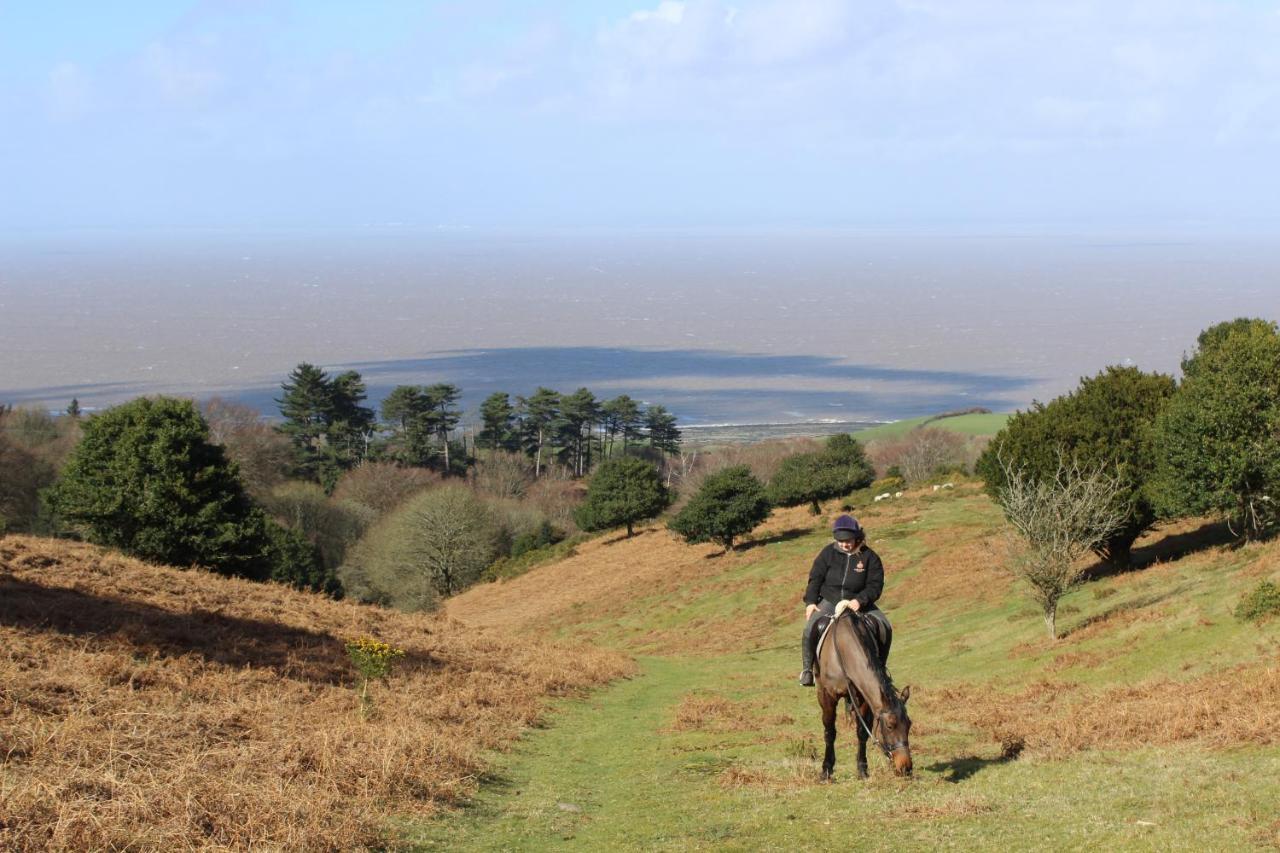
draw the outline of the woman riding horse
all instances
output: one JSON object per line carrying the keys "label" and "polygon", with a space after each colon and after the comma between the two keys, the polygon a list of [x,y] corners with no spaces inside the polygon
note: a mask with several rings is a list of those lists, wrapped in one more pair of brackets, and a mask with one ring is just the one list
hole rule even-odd
{"label": "woman riding horse", "polygon": [[846,514],[836,519],[833,526],[833,541],[823,548],[813,562],[804,596],[806,622],[802,639],[802,655],[803,667],[798,682],[804,686],[813,686],[813,629],[822,616],[833,614],[839,601],[848,600],[847,608],[856,612],[868,613],[873,612],[884,622],[886,629],[880,651],[881,665],[886,664],[892,636],[887,621],[874,605],[883,590],[884,572],[880,557],[865,544],[865,532],[854,517]]}

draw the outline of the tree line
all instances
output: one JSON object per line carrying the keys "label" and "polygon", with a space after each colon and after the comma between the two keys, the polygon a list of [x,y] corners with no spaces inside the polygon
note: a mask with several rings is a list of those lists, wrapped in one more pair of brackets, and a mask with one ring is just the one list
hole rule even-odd
{"label": "tree line", "polygon": [[479,429],[470,443],[459,433],[461,388],[451,383],[395,386],[381,403],[379,413],[366,404],[366,386],[358,371],[347,371],[331,376],[315,365],[301,362],[281,385],[281,396],[276,399],[282,419],[280,428],[294,443],[298,473],[331,489],[339,474],[367,460],[387,459],[403,465],[433,469],[447,476],[464,473],[480,451],[523,452],[534,464],[534,477],[541,477],[550,460],[564,465],[576,477],[585,477],[599,461],[640,448],[665,455],[678,454],[682,440],[676,417],[661,405],[643,405],[626,394],[604,401],[584,387],[567,394],[542,386],[526,397],[495,391],[479,406]]}

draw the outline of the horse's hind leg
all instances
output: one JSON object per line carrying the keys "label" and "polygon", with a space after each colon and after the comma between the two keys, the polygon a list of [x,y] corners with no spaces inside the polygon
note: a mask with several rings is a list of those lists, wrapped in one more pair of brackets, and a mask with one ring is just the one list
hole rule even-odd
{"label": "horse's hind leg", "polygon": [[868,737],[867,730],[872,723],[869,704],[859,698],[859,703],[856,712],[861,722],[857,725],[858,747],[856,763],[858,776],[861,780],[868,778],[867,748]]}
{"label": "horse's hind leg", "polygon": [[825,751],[822,767],[822,781],[828,781],[832,778],[835,762],[836,715],[838,704],[838,697],[820,689],[820,700],[824,730]]}

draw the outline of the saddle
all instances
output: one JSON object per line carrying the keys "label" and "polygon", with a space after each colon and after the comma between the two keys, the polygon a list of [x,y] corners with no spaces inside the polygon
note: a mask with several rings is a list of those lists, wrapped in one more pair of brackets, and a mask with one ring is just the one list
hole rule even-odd
{"label": "saddle", "polygon": [[[886,615],[880,610],[876,609],[862,612],[862,616],[870,620],[875,630],[875,638],[878,646],[877,651],[883,661],[885,656],[884,652],[888,647],[892,637],[892,627]],[[840,604],[832,616],[821,616],[816,624],[813,634],[816,638],[813,661],[813,667],[815,675],[819,672],[819,663],[822,649],[830,629],[847,608]]]}

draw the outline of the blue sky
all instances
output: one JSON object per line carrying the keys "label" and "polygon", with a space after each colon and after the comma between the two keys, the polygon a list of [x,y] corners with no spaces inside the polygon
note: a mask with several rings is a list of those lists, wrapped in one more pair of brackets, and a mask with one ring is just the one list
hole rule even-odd
{"label": "blue sky", "polygon": [[477,228],[968,227],[990,224],[1272,230],[1280,219],[1280,1],[1178,0],[1031,3],[975,0],[714,0],[556,3],[215,0],[208,2],[0,2],[0,230],[351,228],[389,224]]}

